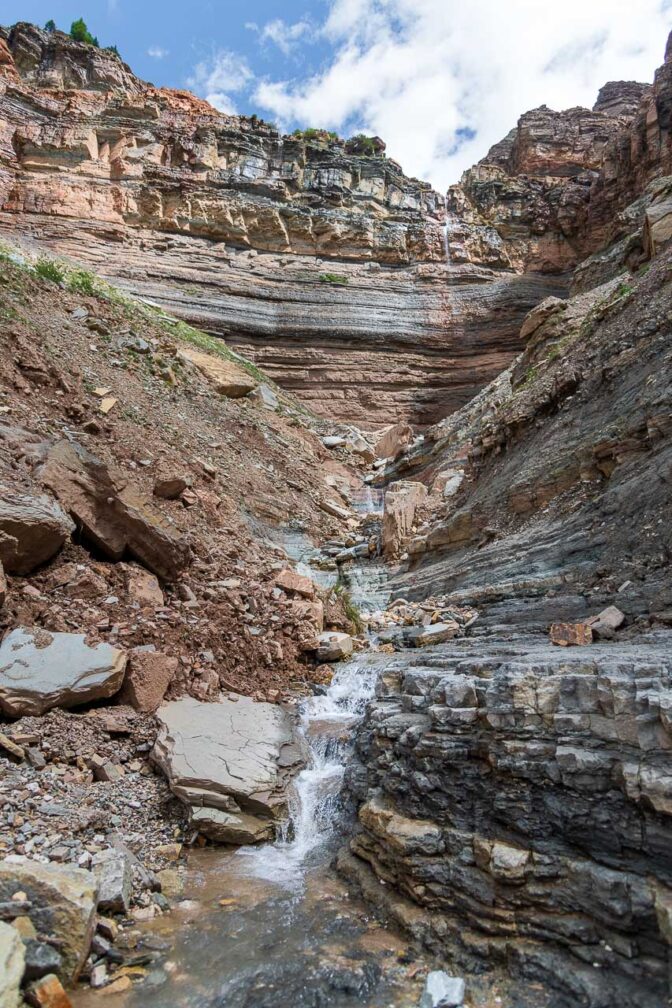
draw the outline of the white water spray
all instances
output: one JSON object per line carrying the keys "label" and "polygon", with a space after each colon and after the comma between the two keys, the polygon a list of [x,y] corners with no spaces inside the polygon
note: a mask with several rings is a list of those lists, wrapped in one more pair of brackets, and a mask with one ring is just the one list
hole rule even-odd
{"label": "white water spray", "polygon": [[340,816],[340,798],[346,766],[353,744],[352,730],[364,714],[368,702],[375,692],[376,667],[360,658],[352,660],[338,669],[325,695],[307,699],[301,704],[299,732],[306,745],[307,766],[296,778],[290,798],[290,818],[280,839],[273,845],[241,848],[238,855],[246,860],[246,870],[254,876],[293,888],[300,885],[311,855],[333,838],[337,830]]}

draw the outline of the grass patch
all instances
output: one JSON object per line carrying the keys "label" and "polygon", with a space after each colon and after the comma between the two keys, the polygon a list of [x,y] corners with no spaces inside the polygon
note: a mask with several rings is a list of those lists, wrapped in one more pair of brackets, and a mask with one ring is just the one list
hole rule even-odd
{"label": "grass patch", "polygon": [[64,266],[56,260],[41,258],[36,263],[34,268],[37,275],[41,278],[48,281],[59,284],[63,283],[66,275]]}
{"label": "grass patch", "polygon": [[72,292],[88,296],[95,296],[102,293],[97,279],[93,274],[87,271],[79,269],[75,269],[68,272],[66,283],[67,289]]}
{"label": "grass patch", "polygon": [[352,599],[351,593],[341,584],[337,584],[333,589],[334,593],[343,604],[344,611],[349,621],[354,626],[356,634],[361,634],[364,630],[364,626],[359,609]]}
{"label": "grass patch", "polygon": [[324,273],[319,275],[319,282],[341,285],[347,285],[349,281],[348,277],[342,274]]}

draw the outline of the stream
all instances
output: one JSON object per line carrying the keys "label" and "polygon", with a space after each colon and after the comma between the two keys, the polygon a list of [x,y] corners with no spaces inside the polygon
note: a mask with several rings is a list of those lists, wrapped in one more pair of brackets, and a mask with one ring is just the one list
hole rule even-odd
{"label": "stream", "polygon": [[[299,705],[299,734],[305,747],[307,765],[294,782],[288,823],[275,843],[231,850],[219,848],[194,849],[189,855],[184,899],[171,913],[135,927],[136,951],[160,952],[142,980],[126,993],[106,996],[108,1001],[133,1008],[276,1008],[407,1008],[417,1005],[422,991],[423,961],[399,932],[381,925],[366,905],[350,896],[344,882],[330,865],[349,823],[340,799],[345,769],[352,750],[353,731],[375,689],[376,666],[364,654],[340,665],[325,695],[306,698]],[[74,1003],[80,1008],[101,1004],[98,992],[81,990]]]}

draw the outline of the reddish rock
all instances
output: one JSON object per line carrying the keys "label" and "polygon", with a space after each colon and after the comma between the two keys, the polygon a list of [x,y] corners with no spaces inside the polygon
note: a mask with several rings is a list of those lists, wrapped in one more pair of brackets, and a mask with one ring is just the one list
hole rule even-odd
{"label": "reddish rock", "polygon": [[0,606],[4,605],[6,597],[7,591],[7,583],[2,564],[0,561]]}
{"label": "reddish rock", "polygon": [[385,493],[382,537],[383,551],[387,556],[395,556],[400,552],[404,543],[410,536],[417,507],[427,494],[427,487],[423,484],[415,482],[400,481],[390,485],[389,489]]}
{"label": "reddish rock", "polygon": [[561,623],[551,624],[549,632],[551,643],[561,646],[590,645],[593,640],[593,635],[591,627],[585,623],[569,624]]}
{"label": "reddish rock", "polygon": [[318,632],[322,632],[324,625],[324,606],[321,600],[317,599],[315,600],[294,600],[292,604],[292,612],[300,619],[309,620]]}
{"label": "reddish rock", "polygon": [[190,478],[177,473],[165,471],[158,474],[155,480],[153,491],[154,495],[160,498],[172,500],[177,498],[190,486]]}
{"label": "reddish rock", "polygon": [[49,974],[30,985],[25,992],[25,1001],[34,1008],[72,1008],[72,1004],[59,979],[53,974]]}
{"label": "reddish rock", "polygon": [[315,592],[315,586],[312,580],[308,577],[299,574],[289,569],[285,569],[278,574],[275,579],[275,585],[290,593],[295,593],[309,599],[314,598]]}
{"label": "reddish rock", "polygon": [[164,605],[164,596],[156,576],[138,567],[132,567],[128,573],[127,588],[129,596],[132,601],[139,603],[141,607],[158,607]]}
{"label": "reddish rock", "polygon": [[385,429],[375,445],[375,456],[380,459],[389,458],[395,458],[413,439],[413,429],[409,423],[401,422]]}
{"label": "reddish rock", "polygon": [[9,574],[25,575],[49,560],[60,550],[75,526],[55,500],[47,495],[19,493],[6,486],[0,486],[0,560]]}
{"label": "reddish rock", "polygon": [[162,653],[133,648],[129,655],[129,662],[119,699],[141,712],[152,713],[160,706],[171,682],[177,673],[179,664],[178,659]]}

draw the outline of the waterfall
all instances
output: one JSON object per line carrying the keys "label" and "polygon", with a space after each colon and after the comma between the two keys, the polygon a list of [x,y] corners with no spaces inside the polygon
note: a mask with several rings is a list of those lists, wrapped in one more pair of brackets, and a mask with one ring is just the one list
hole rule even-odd
{"label": "waterfall", "polygon": [[307,764],[295,779],[290,797],[290,815],[279,839],[272,845],[241,848],[237,855],[246,861],[245,870],[256,877],[294,888],[301,885],[305,870],[311,861],[311,855],[328,848],[329,841],[337,835],[340,818],[340,798],[346,766],[353,747],[353,729],[362,717],[375,689],[376,668],[364,658],[355,658],[338,668],[325,695],[308,698],[301,703],[299,733],[305,745]]}

